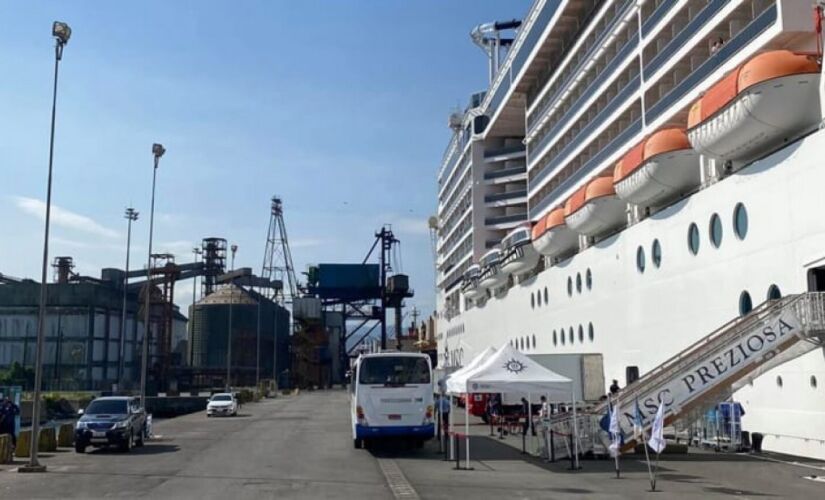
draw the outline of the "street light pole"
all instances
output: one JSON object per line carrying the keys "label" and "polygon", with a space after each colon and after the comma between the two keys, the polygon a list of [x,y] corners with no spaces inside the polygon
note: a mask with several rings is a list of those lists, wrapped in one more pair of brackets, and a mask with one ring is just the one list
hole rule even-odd
{"label": "street light pole", "polygon": [[[232,347],[233,312],[234,292],[234,279],[230,281],[230,297],[227,339],[226,379],[226,392],[230,392],[231,388],[231,369]],[[235,243],[231,247],[231,271],[234,271],[234,265],[235,257],[238,247]]]}
{"label": "street light pole", "polygon": [[140,391],[141,405],[146,411],[146,389],[149,351],[149,345],[148,341],[150,332],[150,301],[152,289],[152,271],[151,267],[153,236],[153,226],[155,199],[156,181],[156,176],[160,158],[163,156],[166,150],[161,144],[154,143],[152,147],[154,161],[152,187],[150,215],[149,242],[148,246],[147,277],[145,293],[144,312],[144,332],[142,346]]}
{"label": "street light pole", "polygon": [[259,286],[259,291],[257,299],[258,304],[257,311],[256,340],[256,392],[260,386],[260,357],[261,325],[261,312],[263,296],[261,292],[261,288]]}
{"label": "street light pole", "polygon": [[[189,321],[190,325],[189,350],[189,361],[191,367],[193,363],[193,345],[195,321],[194,323],[196,298],[197,282],[197,275],[193,277],[192,309],[190,315]],[[193,247],[194,263],[198,264],[198,258],[203,252],[200,247]]]}
{"label": "street light pole", "polygon": [[127,316],[128,277],[130,262],[130,254],[131,230],[132,222],[138,219],[139,213],[134,208],[130,207],[126,209],[124,216],[128,221],[127,230],[127,241],[125,271],[123,282],[123,291],[122,314],[120,328],[119,363],[118,368],[118,382],[120,386],[125,385],[125,379],[124,375],[125,369],[125,344]]}
{"label": "street light pole", "polygon": [[71,29],[67,24],[55,21],[53,25],[53,35],[56,39],[54,72],[53,101],[51,117],[50,142],[47,187],[44,241],[38,313],[37,335],[35,359],[35,380],[32,422],[32,443],[29,463],[17,469],[21,472],[46,472],[46,466],[39,464],[37,444],[39,440],[40,416],[40,402],[42,378],[42,361],[45,330],[47,291],[47,277],[52,186],[53,172],[53,162],[58,76],[59,62],[62,58],[63,49],[71,35]]}

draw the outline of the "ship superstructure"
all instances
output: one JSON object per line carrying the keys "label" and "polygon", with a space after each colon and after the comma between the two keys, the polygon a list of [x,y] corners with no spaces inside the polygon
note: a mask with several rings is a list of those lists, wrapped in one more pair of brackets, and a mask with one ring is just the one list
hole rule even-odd
{"label": "ship superstructure", "polygon": [[[825,289],[825,222],[817,214],[825,170],[816,159],[825,146],[820,103],[821,66],[820,41],[810,2],[798,0],[664,0],[536,1],[492,64],[490,88],[473,96],[467,109],[450,117],[453,134],[438,173],[439,192],[437,265],[440,363],[458,366],[485,348],[508,342],[530,354],[602,353],[606,379],[632,380],[710,332],[764,302],[788,294]],[[825,433],[817,423],[825,420],[825,358],[820,348],[751,380],[736,396],[747,408],[746,426],[766,434],[765,447],[803,455],[825,457]]]}

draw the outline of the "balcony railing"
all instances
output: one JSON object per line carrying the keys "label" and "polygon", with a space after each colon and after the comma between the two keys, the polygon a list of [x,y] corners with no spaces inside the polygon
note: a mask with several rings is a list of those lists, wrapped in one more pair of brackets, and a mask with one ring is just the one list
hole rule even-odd
{"label": "balcony railing", "polygon": [[519,198],[527,196],[527,189],[523,190],[519,190],[501,193],[486,195],[484,199],[485,202],[492,202]]}
{"label": "balcony railing", "polygon": [[[485,151],[484,156],[485,160],[494,158],[503,157],[518,157],[526,155],[526,147],[522,144],[518,144],[518,145],[503,147],[495,149],[491,149],[487,151]],[[518,153],[523,153],[520,155],[516,154]]]}
{"label": "balcony railing", "polygon": [[512,215],[499,216],[489,217],[485,218],[485,225],[494,225],[525,221],[527,220],[528,215],[525,211],[525,213],[521,213]]}
{"label": "balcony railing", "polygon": [[512,167],[494,171],[485,173],[483,178],[486,180],[494,179],[516,175],[522,174],[526,173],[527,169],[526,165],[521,165],[523,166]]}

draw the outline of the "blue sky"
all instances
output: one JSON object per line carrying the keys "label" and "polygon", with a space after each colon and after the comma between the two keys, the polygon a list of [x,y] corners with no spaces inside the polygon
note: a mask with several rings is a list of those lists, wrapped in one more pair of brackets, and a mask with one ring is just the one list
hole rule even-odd
{"label": "blue sky", "polygon": [[[236,264],[260,271],[272,194],[282,196],[296,269],[303,272],[309,263],[361,261],[381,223],[390,223],[402,243],[403,271],[410,275],[417,297],[409,303],[428,313],[434,304],[432,260],[425,219],[436,210],[435,173],[450,133],[445,123],[452,107],[465,104],[469,93],[487,87],[485,55],[469,41],[468,32],[477,23],[523,16],[531,4],[528,0],[404,1],[351,1],[25,2],[0,0],[0,147],[0,273],[39,278],[53,64],[52,20],[66,20],[74,30],[60,67],[51,255],[73,255],[80,273],[99,277],[101,267],[122,267],[125,256],[125,207],[131,204],[142,213],[133,233],[133,265],[144,266],[148,231],[148,211],[151,181],[151,143],[160,141],[168,148],[158,175],[155,251],[175,253],[180,263],[191,260],[191,248],[206,236],[219,236],[239,245]],[[191,284],[179,285],[179,297],[191,297]]]}

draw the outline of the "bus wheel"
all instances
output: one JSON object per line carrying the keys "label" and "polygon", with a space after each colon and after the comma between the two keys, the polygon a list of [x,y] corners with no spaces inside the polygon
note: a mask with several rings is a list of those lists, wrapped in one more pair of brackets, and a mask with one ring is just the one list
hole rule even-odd
{"label": "bus wheel", "polygon": [[362,439],[355,438],[353,441],[354,447],[356,449],[362,449],[364,444]]}

